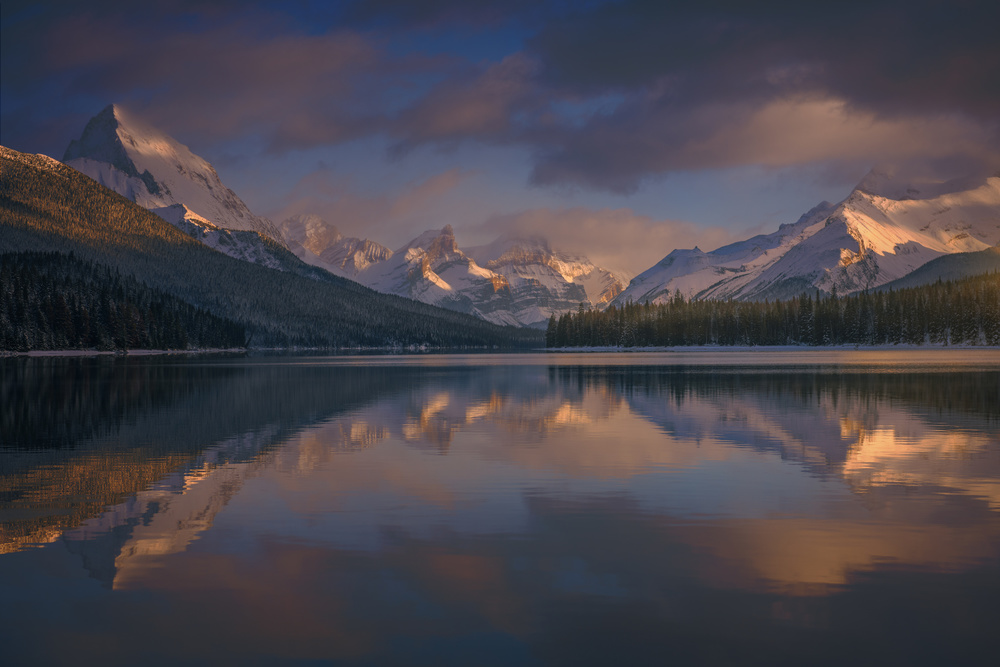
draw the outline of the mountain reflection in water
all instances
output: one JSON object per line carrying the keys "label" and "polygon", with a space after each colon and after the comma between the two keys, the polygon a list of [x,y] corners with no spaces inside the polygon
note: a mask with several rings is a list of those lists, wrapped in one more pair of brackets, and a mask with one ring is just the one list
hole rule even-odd
{"label": "mountain reflection in water", "polygon": [[849,660],[909,664],[970,661],[989,646],[1000,615],[1000,363],[954,369],[900,364],[767,366],[612,365],[539,356],[519,366],[495,363],[371,364],[295,359],[8,359],[0,383],[0,581],[6,596],[0,636],[18,663],[207,663],[266,664],[313,660],[367,664],[604,664],[757,662],[842,664]]}

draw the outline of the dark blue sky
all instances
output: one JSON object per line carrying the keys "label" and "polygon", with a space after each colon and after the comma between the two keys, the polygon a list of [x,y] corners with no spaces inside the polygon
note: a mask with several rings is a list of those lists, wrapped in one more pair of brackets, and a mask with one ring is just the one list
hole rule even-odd
{"label": "dark blue sky", "polygon": [[0,144],[59,157],[90,117],[114,101],[171,134],[214,164],[222,177],[254,210],[279,220],[293,213],[317,212],[348,233],[367,236],[396,247],[426,228],[454,225],[460,244],[484,241],[508,229],[538,230],[559,244],[632,271],[642,270],[676,247],[710,247],[791,221],[822,199],[840,200],[873,164],[919,164],[950,172],[997,159],[1000,130],[1000,4],[993,2],[642,2],[509,2],[409,1],[245,3],[172,0],[144,3],[4,2],[2,6],[2,77],[0,81]]}

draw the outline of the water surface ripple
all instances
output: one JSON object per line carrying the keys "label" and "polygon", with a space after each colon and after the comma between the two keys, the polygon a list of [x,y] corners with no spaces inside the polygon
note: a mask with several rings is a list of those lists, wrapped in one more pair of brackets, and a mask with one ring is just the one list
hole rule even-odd
{"label": "water surface ripple", "polygon": [[398,357],[0,358],[0,641],[5,665],[335,664],[342,665],[979,664],[996,649],[1000,591],[1000,358],[996,351],[704,351],[618,354],[436,355]]}

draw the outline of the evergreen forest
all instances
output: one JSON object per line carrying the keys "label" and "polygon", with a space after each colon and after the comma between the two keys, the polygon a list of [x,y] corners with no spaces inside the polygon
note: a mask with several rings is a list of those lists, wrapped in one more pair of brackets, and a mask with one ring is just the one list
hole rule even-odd
{"label": "evergreen forest", "polygon": [[231,320],[215,316],[110,268],[79,260],[71,254],[27,252],[0,254],[0,349],[21,351],[38,350],[93,349],[99,350],[241,348],[246,344],[244,327]]}
{"label": "evergreen forest", "polygon": [[677,293],[664,304],[627,304],[601,311],[583,309],[550,319],[546,333],[546,347],[626,347],[716,345],[720,346],[787,345],[889,345],[893,344],[936,345],[1000,345],[1000,274],[992,273],[898,290],[864,292],[842,297],[804,294],[791,300],[754,302],[704,300],[687,300]]}
{"label": "evergreen forest", "polygon": [[[108,268],[160,292],[243,327],[250,347],[393,348],[412,346],[483,349],[542,346],[543,331],[498,326],[473,316],[378,292],[307,265],[275,244],[287,257],[283,271],[231,258],[199,243],[160,218],[73,169],[43,156],[28,155],[0,147],[0,253],[41,252],[73,253],[77,260]],[[35,338],[32,331],[14,333],[16,350]],[[52,337],[68,342],[73,333],[53,330]],[[187,331],[189,342],[200,334]]]}

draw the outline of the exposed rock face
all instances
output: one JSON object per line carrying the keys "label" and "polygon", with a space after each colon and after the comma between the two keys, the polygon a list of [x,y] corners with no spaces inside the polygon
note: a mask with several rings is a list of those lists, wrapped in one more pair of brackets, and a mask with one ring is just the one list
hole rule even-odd
{"label": "exposed rock face", "polygon": [[392,256],[392,251],[380,244],[370,240],[351,237],[345,237],[330,246],[321,253],[320,258],[328,265],[339,267],[349,276],[356,276],[373,264],[387,260]]}
{"label": "exposed rock face", "polygon": [[489,245],[472,248],[468,252],[486,268],[505,276],[511,288],[514,299],[514,307],[520,321],[537,326],[544,324],[551,315],[577,309],[581,303],[598,308],[606,307],[614,297],[624,289],[623,281],[612,272],[594,265],[586,258],[553,251],[546,240],[539,237],[525,238],[504,235]]}
{"label": "exposed rock face", "polygon": [[306,262],[324,268],[338,274],[355,279],[359,273],[373,264],[387,260],[392,255],[392,251],[382,245],[370,240],[343,236],[336,227],[314,214],[295,216],[284,221],[281,225],[281,230],[290,249]]}
{"label": "exposed rock face", "polygon": [[182,204],[175,204],[171,206],[151,209],[151,212],[170,223],[193,238],[210,247],[234,258],[280,270],[285,270],[288,260],[294,261],[282,247],[268,237],[263,236],[257,232],[225,229],[215,225],[195,213]]}
{"label": "exposed rock face", "polygon": [[521,324],[512,311],[512,294],[506,278],[480,266],[458,248],[451,225],[442,229],[427,231],[391,255],[388,259],[371,265],[358,274],[357,280],[378,291],[409,297],[423,302],[477,315],[500,324]]}
{"label": "exposed rock face", "polygon": [[318,257],[327,248],[341,239],[342,235],[337,228],[316,215],[312,214],[294,216],[283,221],[280,226],[280,230],[286,243],[293,251],[300,246]]}
{"label": "exposed rock face", "polygon": [[623,280],[609,271],[595,266],[587,259],[553,251],[543,238],[502,237],[492,244],[472,248],[467,252],[459,248],[451,226],[425,232],[395,252],[371,240],[342,236],[336,227],[312,214],[285,219],[281,227],[290,248],[305,261],[353,279],[373,289],[476,315],[495,323],[542,327],[551,315],[577,309],[582,304],[603,308],[624,288]]}

